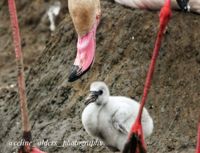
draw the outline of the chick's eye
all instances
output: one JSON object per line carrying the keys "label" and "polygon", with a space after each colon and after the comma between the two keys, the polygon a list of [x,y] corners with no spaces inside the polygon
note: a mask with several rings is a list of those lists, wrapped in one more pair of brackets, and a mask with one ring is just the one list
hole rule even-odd
{"label": "chick's eye", "polygon": [[103,90],[99,90],[99,94],[102,95],[103,94]]}

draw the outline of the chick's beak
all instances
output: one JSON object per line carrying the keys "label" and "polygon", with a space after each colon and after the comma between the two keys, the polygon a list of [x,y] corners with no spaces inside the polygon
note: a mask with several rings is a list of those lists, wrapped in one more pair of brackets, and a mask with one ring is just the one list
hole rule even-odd
{"label": "chick's beak", "polygon": [[85,100],[85,104],[87,105],[92,102],[95,102],[100,94],[100,92],[98,91],[91,91],[87,98]]}
{"label": "chick's beak", "polygon": [[91,93],[90,93],[86,99],[85,102],[86,106],[87,105],[92,102],[96,101],[97,97],[98,96],[96,96]]}

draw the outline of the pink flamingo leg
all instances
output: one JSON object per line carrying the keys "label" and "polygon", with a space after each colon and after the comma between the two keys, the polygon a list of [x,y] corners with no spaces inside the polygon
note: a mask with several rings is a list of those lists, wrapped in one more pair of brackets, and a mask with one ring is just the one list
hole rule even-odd
{"label": "pink flamingo leg", "polygon": [[[14,45],[16,60],[18,71],[18,88],[20,103],[21,114],[23,131],[23,138],[26,142],[30,142],[31,140],[31,129],[29,123],[28,113],[27,104],[26,92],[25,85],[24,72],[23,61],[23,57],[21,49],[21,41],[18,23],[16,7],[15,2],[15,0],[8,0],[9,11],[10,15],[12,31],[13,37]],[[19,148],[18,153],[45,153],[34,147],[33,149],[30,143],[27,143],[27,145],[24,145]]]}
{"label": "pink flamingo leg", "polygon": [[200,118],[199,120],[198,129],[198,133],[197,142],[196,153],[200,153]]}
{"label": "pink flamingo leg", "polygon": [[153,54],[149,68],[146,80],[140,107],[138,115],[136,120],[134,124],[133,124],[129,135],[129,139],[124,148],[124,149],[123,153],[146,153],[146,146],[143,133],[141,121],[143,109],[147,98],[148,92],[150,87],[153,74],[155,67],[156,60],[158,55],[161,44],[162,37],[166,27],[169,21],[172,14],[171,11],[171,2],[170,0],[166,0],[165,4],[161,10],[160,13],[160,28],[157,37],[154,49]]}

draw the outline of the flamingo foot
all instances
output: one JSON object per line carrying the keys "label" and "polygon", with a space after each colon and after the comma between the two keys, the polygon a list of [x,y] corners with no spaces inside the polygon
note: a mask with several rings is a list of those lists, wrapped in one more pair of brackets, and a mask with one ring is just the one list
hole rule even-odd
{"label": "flamingo foot", "polygon": [[97,27],[99,23],[99,18],[97,18],[95,23],[93,27],[90,32],[85,35],[81,37],[78,37],[77,48],[77,53],[76,58],[74,64],[71,69],[70,72],[70,74],[68,80],[70,82],[72,82],[78,79],[88,71],[91,67],[93,63],[95,55],[96,41],[96,33]]}
{"label": "flamingo foot", "polygon": [[45,152],[44,152],[35,147],[27,146],[21,146],[18,151],[18,153],[47,153]]}
{"label": "flamingo foot", "polygon": [[18,153],[46,153],[42,151],[35,147],[32,147],[31,136],[32,138],[31,133],[30,131],[25,132],[27,131],[24,131],[23,133],[23,137],[25,144],[24,144],[21,146],[20,147],[18,150]]}
{"label": "flamingo foot", "polygon": [[31,151],[31,153],[47,153],[45,152],[44,152],[35,147],[33,147]]}
{"label": "flamingo foot", "polygon": [[129,138],[129,139],[125,145],[123,151],[123,153],[145,153],[147,152],[146,145],[144,139],[144,137],[141,124],[140,125],[137,121],[132,128]]}
{"label": "flamingo foot", "polygon": [[146,153],[146,147],[142,144],[144,144],[142,140],[141,141],[141,137],[136,134],[132,134],[129,140],[125,145],[123,152],[124,153]]}

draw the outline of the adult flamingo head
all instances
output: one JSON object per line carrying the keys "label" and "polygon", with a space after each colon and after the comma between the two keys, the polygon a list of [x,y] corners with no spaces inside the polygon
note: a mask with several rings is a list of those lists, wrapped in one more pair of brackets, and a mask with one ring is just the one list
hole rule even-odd
{"label": "adult flamingo head", "polygon": [[72,82],[78,79],[88,71],[91,67],[94,61],[95,54],[96,42],[96,32],[99,21],[99,19],[97,19],[90,32],[85,35],[81,37],[78,37],[77,48],[77,53],[76,58],[74,64],[71,69],[69,77],[69,82]]}
{"label": "adult flamingo head", "polygon": [[74,26],[78,36],[77,47],[77,52],[75,60],[73,65],[69,73],[69,77],[67,81],[72,82],[78,79],[89,70],[92,65],[94,61],[96,45],[96,33],[97,27],[100,21],[100,17],[101,13],[100,8],[100,1],[98,0],[80,0],[82,1],[74,0],[68,0],[68,4],[70,15],[74,24]]}

